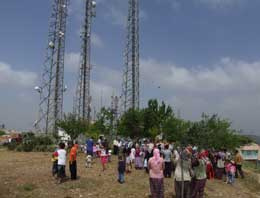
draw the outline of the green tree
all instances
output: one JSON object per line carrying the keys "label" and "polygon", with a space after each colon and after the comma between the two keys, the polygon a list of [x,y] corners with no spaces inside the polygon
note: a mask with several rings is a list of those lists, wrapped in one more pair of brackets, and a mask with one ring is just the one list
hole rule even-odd
{"label": "green tree", "polygon": [[[166,104],[162,101],[161,106],[156,99],[152,99],[148,101],[148,107],[143,110],[144,130],[145,134],[148,135],[155,136],[161,133],[162,131],[163,125],[169,120],[173,118],[174,118],[174,116],[172,108],[170,106],[166,106]],[[156,135],[154,134],[157,133]]]}
{"label": "green tree", "polygon": [[143,111],[131,109],[128,110],[128,111],[124,113],[124,114],[121,118],[119,124],[119,134],[123,136],[134,138],[142,137],[146,137],[145,136],[143,128]]}
{"label": "green tree", "polygon": [[167,141],[180,142],[185,143],[187,138],[187,133],[191,125],[191,122],[185,121],[184,120],[173,117],[172,117],[168,119],[167,119],[165,123],[163,125],[163,131],[165,139],[169,140]]}
{"label": "green tree", "polygon": [[72,140],[74,140],[81,134],[85,133],[87,131],[88,127],[88,125],[86,121],[79,119],[77,119],[75,115],[71,113],[68,113],[68,114],[64,116],[64,119],[58,122],[57,126],[65,130],[66,133],[70,136]]}

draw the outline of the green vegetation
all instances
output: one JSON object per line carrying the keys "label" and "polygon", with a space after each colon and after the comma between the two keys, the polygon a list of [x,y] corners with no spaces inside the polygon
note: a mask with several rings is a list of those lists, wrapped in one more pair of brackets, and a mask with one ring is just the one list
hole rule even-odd
{"label": "green vegetation", "polygon": [[[250,138],[240,135],[238,132],[231,128],[231,122],[218,116],[217,114],[209,115],[203,113],[199,121],[187,121],[175,116],[173,108],[163,102],[160,103],[155,99],[148,101],[147,107],[137,110],[131,109],[124,113],[117,122],[116,129],[117,135],[124,137],[130,137],[134,139],[147,137],[155,140],[158,135],[162,135],[163,139],[181,145],[185,145],[189,144],[198,146],[201,148],[211,148],[220,149],[222,148],[233,149],[237,147],[251,142]],[[74,140],[81,134],[97,138],[101,133],[109,137],[112,133],[114,120],[113,113],[111,109],[102,108],[97,117],[97,121],[93,123],[88,123],[83,120],[78,120],[76,116],[71,113],[67,114],[57,125],[61,128],[65,130],[68,135]],[[37,137],[32,134],[28,133],[22,145],[18,146],[18,150],[30,151],[34,150],[39,151],[43,151],[48,150],[48,145],[52,145],[52,139],[46,136]]]}
{"label": "green vegetation", "polygon": [[244,168],[245,166],[245,169],[249,170],[256,173],[260,174],[260,162],[258,162],[258,165],[256,161],[244,161],[243,166]]}
{"label": "green vegetation", "polygon": [[0,136],[7,134],[4,132],[4,131],[0,130]]}
{"label": "green vegetation", "polygon": [[[224,148],[233,149],[241,145],[251,142],[251,139],[245,136],[240,135],[238,132],[231,128],[231,123],[229,120],[221,118],[216,114],[210,116],[204,113],[202,115],[200,121],[187,121],[176,117],[171,106],[166,105],[164,102],[159,103],[156,99],[148,101],[147,107],[142,109],[136,110],[131,109],[122,115],[118,123],[117,134],[121,136],[135,138],[139,138],[148,137],[153,139],[157,136],[161,134],[165,140],[185,145],[188,144],[196,145],[203,148],[213,148],[217,149]],[[90,126],[87,135],[97,136],[97,134],[108,134],[111,129],[111,120],[113,119],[112,114],[110,109],[105,109],[103,108],[100,113],[96,122]]]}
{"label": "green vegetation", "polygon": [[35,151],[39,151],[44,152],[53,151],[55,146],[53,145],[54,143],[53,138],[49,136],[43,135],[37,136],[33,133],[31,132],[27,132],[29,133],[23,133],[22,136],[22,142],[20,142],[12,141],[11,143],[7,144],[7,148],[10,150],[23,151],[28,152]]}
{"label": "green vegetation", "polygon": [[25,183],[27,184],[22,185],[20,189],[26,191],[32,191],[37,188],[36,187],[35,185],[30,183]]}
{"label": "green vegetation", "polygon": [[65,130],[67,134],[71,137],[72,140],[75,140],[78,136],[88,130],[88,126],[87,122],[82,120],[78,120],[74,114],[70,113],[66,115],[65,115],[64,119],[58,122],[57,125],[59,127]]}

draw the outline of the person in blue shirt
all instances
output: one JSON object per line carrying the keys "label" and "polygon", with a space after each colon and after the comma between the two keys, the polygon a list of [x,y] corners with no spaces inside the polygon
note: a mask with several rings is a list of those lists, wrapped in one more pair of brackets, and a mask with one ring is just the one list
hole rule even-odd
{"label": "person in blue shirt", "polygon": [[86,141],[87,155],[91,155],[93,158],[93,148],[94,142],[92,137],[90,138]]}

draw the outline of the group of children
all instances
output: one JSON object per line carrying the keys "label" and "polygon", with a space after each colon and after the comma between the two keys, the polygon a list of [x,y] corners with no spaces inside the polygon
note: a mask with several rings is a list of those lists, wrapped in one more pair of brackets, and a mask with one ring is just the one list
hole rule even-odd
{"label": "group of children", "polygon": [[[55,176],[59,183],[61,183],[65,180],[66,176],[66,164],[67,152],[65,149],[65,143],[60,143],[59,146],[59,148],[56,148],[52,155],[52,160],[53,164],[52,169],[52,174],[54,178]],[[77,155],[78,145],[77,143],[73,144],[72,142],[68,144],[69,152],[69,168],[71,175],[71,180],[73,180],[77,179],[77,159],[76,161]]]}

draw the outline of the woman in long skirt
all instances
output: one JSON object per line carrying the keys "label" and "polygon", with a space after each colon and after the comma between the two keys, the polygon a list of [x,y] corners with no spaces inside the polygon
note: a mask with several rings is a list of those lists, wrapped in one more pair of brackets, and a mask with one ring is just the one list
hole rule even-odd
{"label": "woman in long skirt", "polygon": [[149,177],[150,183],[151,198],[164,198],[164,183],[163,181],[164,177],[163,173],[164,167],[164,163],[163,158],[160,157],[160,153],[158,149],[154,149],[153,153],[153,157],[149,159],[148,166],[149,170],[149,174],[150,178]]}
{"label": "woman in long skirt", "polygon": [[138,169],[142,169],[143,167],[142,158],[141,157],[142,153],[140,148],[141,147],[137,146],[135,154],[135,168]]}

